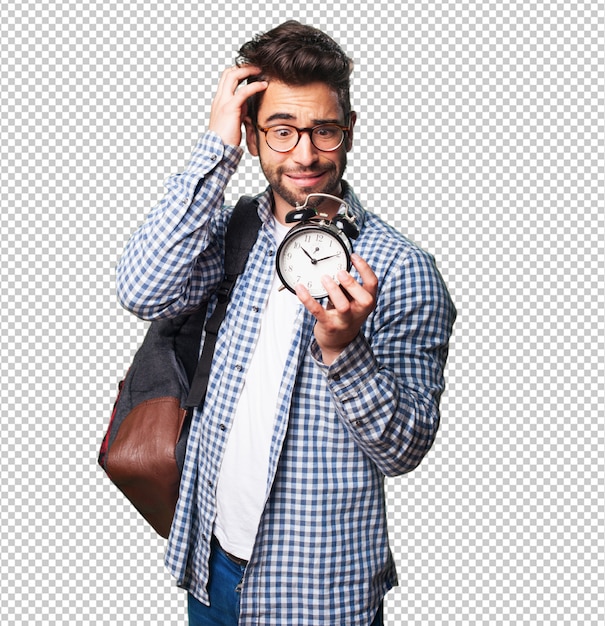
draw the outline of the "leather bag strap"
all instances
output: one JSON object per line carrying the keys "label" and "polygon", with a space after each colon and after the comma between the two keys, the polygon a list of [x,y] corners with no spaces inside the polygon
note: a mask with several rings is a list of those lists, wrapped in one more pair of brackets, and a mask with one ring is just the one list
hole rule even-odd
{"label": "leather bag strap", "polygon": [[217,304],[212,314],[208,319],[205,326],[206,334],[201,356],[198,363],[184,407],[190,409],[202,406],[205,398],[214,351],[220,326],[226,314],[228,304],[238,277],[244,270],[250,251],[256,240],[261,223],[257,210],[257,201],[250,197],[244,196],[239,199],[234,209],[228,225],[225,237],[225,254],[224,263],[225,275],[217,291]]}

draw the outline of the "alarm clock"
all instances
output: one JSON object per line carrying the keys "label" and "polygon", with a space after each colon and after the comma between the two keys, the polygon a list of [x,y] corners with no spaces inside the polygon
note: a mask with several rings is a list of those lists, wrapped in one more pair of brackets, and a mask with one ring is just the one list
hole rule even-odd
{"label": "alarm clock", "polygon": [[[350,271],[352,265],[351,256],[353,249],[351,240],[357,238],[359,232],[349,206],[340,198],[325,193],[316,193],[308,195],[304,204],[287,214],[286,223],[298,222],[286,235],[278,249],[276,259],[276,267],[278,275],[284,286],[294,294],[296,284],[303,284],[314,298],[319,299],[329,295],[321,282],[321,276],[328,275],[338,284],[337,273],[340,270]],[[331,221],[326,214],[320,213],[314,208],[307,206],[310,199],[317,196],[329,198],[340,203],[339,213]]]}

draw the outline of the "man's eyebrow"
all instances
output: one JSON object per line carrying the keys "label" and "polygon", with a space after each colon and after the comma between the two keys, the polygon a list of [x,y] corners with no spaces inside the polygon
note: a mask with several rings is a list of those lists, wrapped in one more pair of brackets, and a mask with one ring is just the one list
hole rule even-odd
{"label": "man's eyebrow", "polygon": [[271,115],[266,119],[265,123],[268,123],[273,121],[280,120],[290,121],[294,119],[295,119],[293,115],[286,113],[275,113]]}
{"label": "man's eyebrow", "polygon": [[[265,125],[273,121],[281,120],[282,121],[291,121],[295,119],[294,115],[287,113],[275,113],[266,118]],[[331,118],[327,119],[313,119],[312,122],[313,125],[330,124],[334,124],[339,125],[342,123],[340,119],[336,118]]]}

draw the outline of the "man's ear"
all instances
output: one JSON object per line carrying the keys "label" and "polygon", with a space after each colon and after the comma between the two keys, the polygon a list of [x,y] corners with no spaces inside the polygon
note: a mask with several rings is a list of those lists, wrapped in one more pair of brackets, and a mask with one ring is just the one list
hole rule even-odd
{"label": "man's ear", "polygon": [[355,111],[350,111],[350,123],[349,125],[350,129],[347,134],[345,145],[347,153],[352,149],[353,141],[353,129],[357,119],[357,115]]}
{"label": "man's ear", "polygon": [[249,151],[252,156],[258,156],[259,152],[258,147],[258,134],[254,125],[250,117],[246,116],[244,119],[245,132],[246,138],[246,143]]}

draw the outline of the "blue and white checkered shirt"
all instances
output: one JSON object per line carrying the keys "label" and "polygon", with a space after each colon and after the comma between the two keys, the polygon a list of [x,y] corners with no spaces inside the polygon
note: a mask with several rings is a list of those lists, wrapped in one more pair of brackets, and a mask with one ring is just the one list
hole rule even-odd
{"label": "blue and white checkered shirt", "polygon": [[[414,470],[432,445],[439,423],[439,399],[444,387],[443,372],[456,311],[432,257],[364,208],[346,184],[345,201],[350,205],[362,232],[353,247],[370,265],[380,280],[376,307],[360,333],[331,366],[324,365],[313,334],[314,319],[301,304],[282,378],[270,457],[265,506],[252,555],[243,580],[240,625],[368,626],[385,594],[398,580],[388,542],[383,479]],[[231,210],[223,206],[225,188],[241,159],[242,149],[224,146],[217,135],[207,132],[200,140],[185,171],[167,181],[167,194],[129,241],[118,267],[118,294],[122,305],[140,317],[149,320],[180,314],[210,297],[222,278],[223,238]],[[194,415],[180,490],[180,496],[166,552],[166,564],[180,585],[207,604],[208,560],[216,510],[215,489],[231,423],[260,328],[275,269],[276,244],[273,237],[271,191],[259,195],[258,211],[263,223],[220,330],[204,408]]]}

